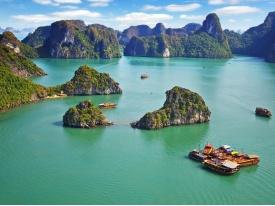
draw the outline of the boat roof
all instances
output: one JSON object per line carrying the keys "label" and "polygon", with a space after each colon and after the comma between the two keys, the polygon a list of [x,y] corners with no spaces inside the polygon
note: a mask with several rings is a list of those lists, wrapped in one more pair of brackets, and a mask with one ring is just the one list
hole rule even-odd
{"label": "boat roof", "polygon": [[230,149],[232,147],[229,145],[223,145],[222,147],[225,149]]}
{"label": "boat roof", "polygon": [[223,166],[233,169],[237,168],[239,165],[237,163],[227,160],[225,160],[222,164]]}
{"label": "boat roof", "polygon": [[259,158],[259,156],[257,155],[248,155],[248,158]]}

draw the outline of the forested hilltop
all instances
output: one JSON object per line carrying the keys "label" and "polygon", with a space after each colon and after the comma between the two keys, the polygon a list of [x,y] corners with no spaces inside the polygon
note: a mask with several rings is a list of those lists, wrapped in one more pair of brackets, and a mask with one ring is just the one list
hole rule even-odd
{"label": "forested hilltop", "polygon": [[4,32],[4,33],[0,35],[0,66],[8,68],[14,74],[18,76],[25,77],[41,76],[45,75],[45,73],[42,69],[35,65],[32,61],[27,58],[30,57],[37,57],[37,54],[33,48],[25,44],[20,42],[14,35],[12,32]]}
{"label": "forested hilltop", "polygon": [[86,26],[84,22],[80,20],[63,20],[52,23],[50,26],[40,27],[38,28],[32,33],[22,40],[22,42],[31,46],[37,50],[39,57],[66,58],[113,58],[121,56],[119,44],[114,30],[106,27],[102,25],[96,24]]}

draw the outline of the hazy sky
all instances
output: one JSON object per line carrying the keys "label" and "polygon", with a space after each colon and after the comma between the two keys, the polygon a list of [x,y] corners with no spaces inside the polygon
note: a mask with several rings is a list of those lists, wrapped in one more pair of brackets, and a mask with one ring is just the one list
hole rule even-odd
{"label": "hazy sky", "polygon": [[235,30],[245,30],[250,27],[262,23],[268,12],[275,11],[275,0],[0,0],[1,5],[0,12],[0,28],[13,27],[28,32],[38,26],[47,25],[54,21],[62,19],[80,19],[84,20],[86,24],[97,23],[103,24],[117,29],[122,30],[131,25],[146,24],[153,26],[159,22],[163,22],[168,27],[181,27],[188,23],[193,22],[201,23],[208,13],[215,12],[219,15],[223,29],[227,28]]}

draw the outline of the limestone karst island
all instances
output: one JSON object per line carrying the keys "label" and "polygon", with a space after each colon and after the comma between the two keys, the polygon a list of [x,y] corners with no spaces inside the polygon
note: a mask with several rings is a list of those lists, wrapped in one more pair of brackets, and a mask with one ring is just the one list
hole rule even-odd
{"label": "limestone karst island", "polygon": [[236,205],[274,205],[275,183],[275,124],[273,115],[275,108],[275,5],[273,0],[168,0],[164,1],[146,0],[135,1],[115,0],[1,0],[0,15],[0,205]]}

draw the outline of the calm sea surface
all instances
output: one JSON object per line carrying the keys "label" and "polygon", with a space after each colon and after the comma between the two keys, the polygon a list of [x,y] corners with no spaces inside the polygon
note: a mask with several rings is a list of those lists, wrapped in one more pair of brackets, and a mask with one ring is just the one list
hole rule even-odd
{"label": "calm sea surface", "polygon": [[[269,64],[258,58],[237,56],[229,60],[219,60],[176,58],[166,59],[125,57],[113,60],[78,60],[38,59],[34,61],[49,74],[33,81],[48,86],[60,84],[72,78],[74,72],[80,65],[87,64],[102,72],[107,72],[118,82],[123,90],[123,95],[70,97],[61,99],[43,101],[39,103],[26,105],[8,112],[0,114],[0,204],[7,204],[150,204],[275,204],[275,118],[268,119],[257,117],[253,113],[257,106],[267,107],[275,113],[275,64]],[[147,112],[160,108],[165,101],[165,91],[176,85],[193,90],[203,96],[212,113],[211,121],[206,124],[165,128],[157,131],[143,131],[130,128],[129,123],[138,119]],[[187,156],[189,151],[210,142],[215,145],[228,144],[241,151],[259,154],[262,160],[258,166],[242,168],[240,172],[232,176],[221,176],[203,169],[199,163],[189,160]],[[118,103],[118,108],[111,110],[104,110],[104,114],[111,120],[115,122],[115,126],[87,130],[62,128],[62,116],[68,108],[87,98],[96,104],[108,101]],[[151,76],[146,81],[139,78],[143,72]]]}

